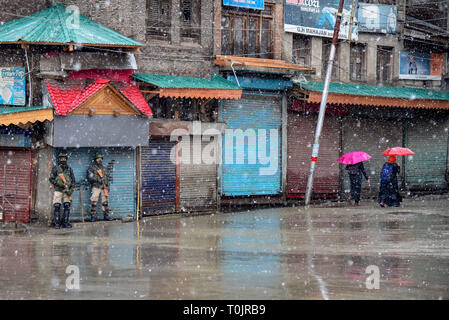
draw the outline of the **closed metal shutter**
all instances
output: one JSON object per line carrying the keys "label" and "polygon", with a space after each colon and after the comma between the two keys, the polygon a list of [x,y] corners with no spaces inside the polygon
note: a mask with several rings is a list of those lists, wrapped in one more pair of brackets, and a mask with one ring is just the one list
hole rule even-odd
{"label": "closed metal shutter", "polygon": [[[318,118],[317,114],[310,114],[290,112],[288,115],[288,120],[287,133],[288,137],[287,152],[288,156],[287,161],[287,179],[288,195],[305,194],[309,173],[313,142]],[[338,117],[327,114],[324,120],[322,133],[320,139],[319,157],[315,168],[313,188],[313,193],[329,194],[338,192],[339,188],[339,165],[337,161],[339,156],[340,140],[340,122]]]}
{"label": "closed metal shutter", "polygon": [[[343,124],[343,154],[348,152],[363,151],[372,156],[372,158],[364,162],[365,170],[370,179],[370,186],[365,182],[362,183],[362,190],[369,193],[374,194],[379,191],[380,175],[381,170],[388,157],[383,155],[382,152],[389,148],[397,146],[402,146],[403,133],[401,120],[397,121],[390,119],[359,118],[352,116],[344,117]],[[343,164],[343,183],[345,191],[349,192],[350,188],[349,177],[346,170],[344,170],[345,166]],[[399,156],[397,164],[401,165],[401,160]],[[401,182],[400,176],[398,181]],[[364,194],[362,191],[362,198]]]}
{"label": "closed metal shutter", "polygon": [[[190,158],[189,164],[181,160],[180,171],[180,196],[181,210],[186,211],[202,211],[216,208],[217,200],[217,163],[207,164],[202,160],[202,152],[206,147],[212,143],[216,144],[216,140],[211,141],[201,141],[201,137],[195,138],[191,136],[190,143]],[[217,146],[215,144],[215,151]]]}
{"label": "closed metal shutter", "polygon": [[446,186],[445,179],[445,175],[447,159],[448,137],[447,122],[440,119],[438,121],[431,119],[417,118],[407,121],[406,132],[406,146],[415,152],[414,156],[404,157],[407,188],[416,189],[427,190],[444,188]]}
{"label": "closed metal shutter", "polygon": [[170,156],[172,148],[176,147],[176,142],[171,142],[163,140],[151,140],[148,147],[142,147],[141,152],[142,180],[142,210],[145,215],[151,215],[167,213],[172,213],[176,211],[176,163],[172,163]]}
{"label": "closed metal shutter", "polygon": [[[112,167],[111,181],[109,189],[109,206],[113,214],[113,218],[121,218],[131,216],[135,217],[136,211],[136,156],[135,149],[129,148],[70,148],[66,150],[55,149],[55,158],[59,152],[63,151],[68,154],[68,164],[72,167],[77,182],[82,182],[82,194],[83,206],[85,218],[90,214],[90,206],[91,188],[86,178],[87,170],[92,163],[95,153],[100,153],[104,156],[103,163],[104,167]],[[73,195],[71,214],[71,220],[77,221],[81,220],[81,207],[79,190],[76,190]],[[97,208],[97,218],[102,219],[101,196]]]}
{"label": "closed metal shutter", "polygon": [[[282,163],[281,154],[281,123],[282,119],[281,114],[281,97],[278,95],[271,95],[267,94],[259,95],[251,95],[245,94],[238,100],[227,100],[222,102],[221,109],[221,120],[227,124],[227,130],[232,129],[240,129],[244,132],[248,129],[252,129],[257,134],[259,129],[266,129],[266,154],[271,157],[275,156],[274,160],[277,161],[275,172],[270,172],[270,174],[261,174],[261,169],[269,168],[271,164],[262,164],[259,160],[260,147],[256,138],[256,145],[249,145],[247,137],[245,140],[244,164],[236,164],[236,139],[232,142],[227,143],[226,139],[226,135],[223,135],[223,145],[221,173],[221,193],[226,196],[268,195],[273,194],[279,194],[281,191],[281,167]],[[270,129],[276,129],[278,134],[277,149],[276,155],[270,155]],[[248,164],[248,150],[255,150],[257,159],[255,164]],[[226,158],[227,153],[233,153],[233,164],[227,163]]]}
{"label": "closed metal shutter", "polygon": [[2,206],[2,221],[8,221],[29,222],[30,218],[31,196],[31,151],[27,150],[0,150],[0,206]]}

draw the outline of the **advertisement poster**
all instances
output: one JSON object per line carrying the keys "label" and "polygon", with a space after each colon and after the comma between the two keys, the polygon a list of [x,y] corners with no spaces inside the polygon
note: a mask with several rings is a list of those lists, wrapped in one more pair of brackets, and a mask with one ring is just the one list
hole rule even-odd
{"label": "advertisement poster", "polygon": [[393,5],[383,5],[363,3],[359,3],[358,15],[359,27],[359,32],[368,32],[390,34],[396,34],[397,24],[397,6]]}
{"label": "advertisement poster", "polygon": [[420,53],[404,52],[400,52],[399,79],[422,80],[441,80],[442,76],[443,60],[443,55],[436,53]]}
{"label": "advertisement poster", "polygon": [[223,0],[223,5],[233,6],[247,8],[257,9],[264,10],[264,0]]}
{"label": "advertisement poster", "polygon": [[[336,19],[336,13],[338,12],[339,0],[284,0],[284,31],[287,32],[332,38]],[[339,39],[348,39],[351,22],[351,17],[353,0],[345,0],[344,2],[341,23],[339,33]],[[351,40],[358,40],[357,9],[357,1],[355,1],[354,16],[352,27],[352,33]]]}
{"label": "advertisement poster", "polygon": [[9,105],[21,106],[25,105],[25,68],[0,68],[0,104]]}

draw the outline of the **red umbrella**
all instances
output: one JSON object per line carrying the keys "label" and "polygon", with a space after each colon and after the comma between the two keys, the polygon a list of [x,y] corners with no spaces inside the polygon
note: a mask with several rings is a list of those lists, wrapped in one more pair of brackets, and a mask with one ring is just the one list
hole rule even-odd
{"label": "red umbrella", "polygon": [[414,155],[415,153],[411,150],[407,148],[399,147],[396,147],[385,150],[383,153],[383,155]]}
{"label": "red umbrella", "polygon": [[353,152],[347,153],[341,156],[338,160],[338,162],[345,164],[354,164],[370,159],[371,157],[370,155],[364,152],[358,151],[360,152]]}

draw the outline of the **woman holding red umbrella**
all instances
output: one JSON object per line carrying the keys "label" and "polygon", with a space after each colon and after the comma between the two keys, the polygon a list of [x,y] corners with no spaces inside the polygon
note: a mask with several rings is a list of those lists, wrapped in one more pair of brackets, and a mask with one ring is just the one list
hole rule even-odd
{"label": "woman holding red umbrella", "polygon": [[411,150],[407,148],[399,147],[393,147],[395,148],[388,149],[383,152],[384,155],[389,155],[389,158],[382,168],[381,175],[379,193],[378,201],[381,207],[392,206],[399,207],[402,201],[402,197],[399,192],[398,181],[397,177],[400,172],[400,166],[396,162],[396,155],[414,155],[415,153]]}

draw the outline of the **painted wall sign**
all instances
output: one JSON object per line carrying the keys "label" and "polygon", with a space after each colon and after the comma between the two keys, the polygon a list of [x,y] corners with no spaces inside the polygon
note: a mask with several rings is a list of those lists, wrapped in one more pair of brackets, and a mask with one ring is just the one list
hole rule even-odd
{"label": "painted wall sign", "polygon": [[240,7],[256,9],[264,10],[264,0],[223,0],[223,5],[233,6]]}
{"label": "painted wall sign", "polygon": [[399,79],[424,80],[441,80],[442,76],[443,60],[443,55],[438,53],[415,53],[402,51],[400,52],[399,71]]}
{"label": "painted wall sign", "polygon": [[0,67],[0,104],[21,106],[25,105],[25,68],[4,68]]}
{"label": "painted wall sign", "polygon": [[[287,32],[297,33],[315,36],[327,37],[332,38],[333,32],[336,20],[336,13],[338,12],[339,0],[284,0],[284,31]],[[343,13],[339,34],[339,38],[344,39],[348,39],[353,0],[344,0]],[[354,8],[354,22],[352,28],[352,40],[358,40],[357,12]],[[357,1],[353,4],[357,7]]]}
{"label": "painted wall sign", "polygon": [[364,3],[359,3],[358,15],[357,15],[359,23],[359,32],[387,33],[392,34],[396,34],[397,22],[397,6],[393,5],[383,5]]}

